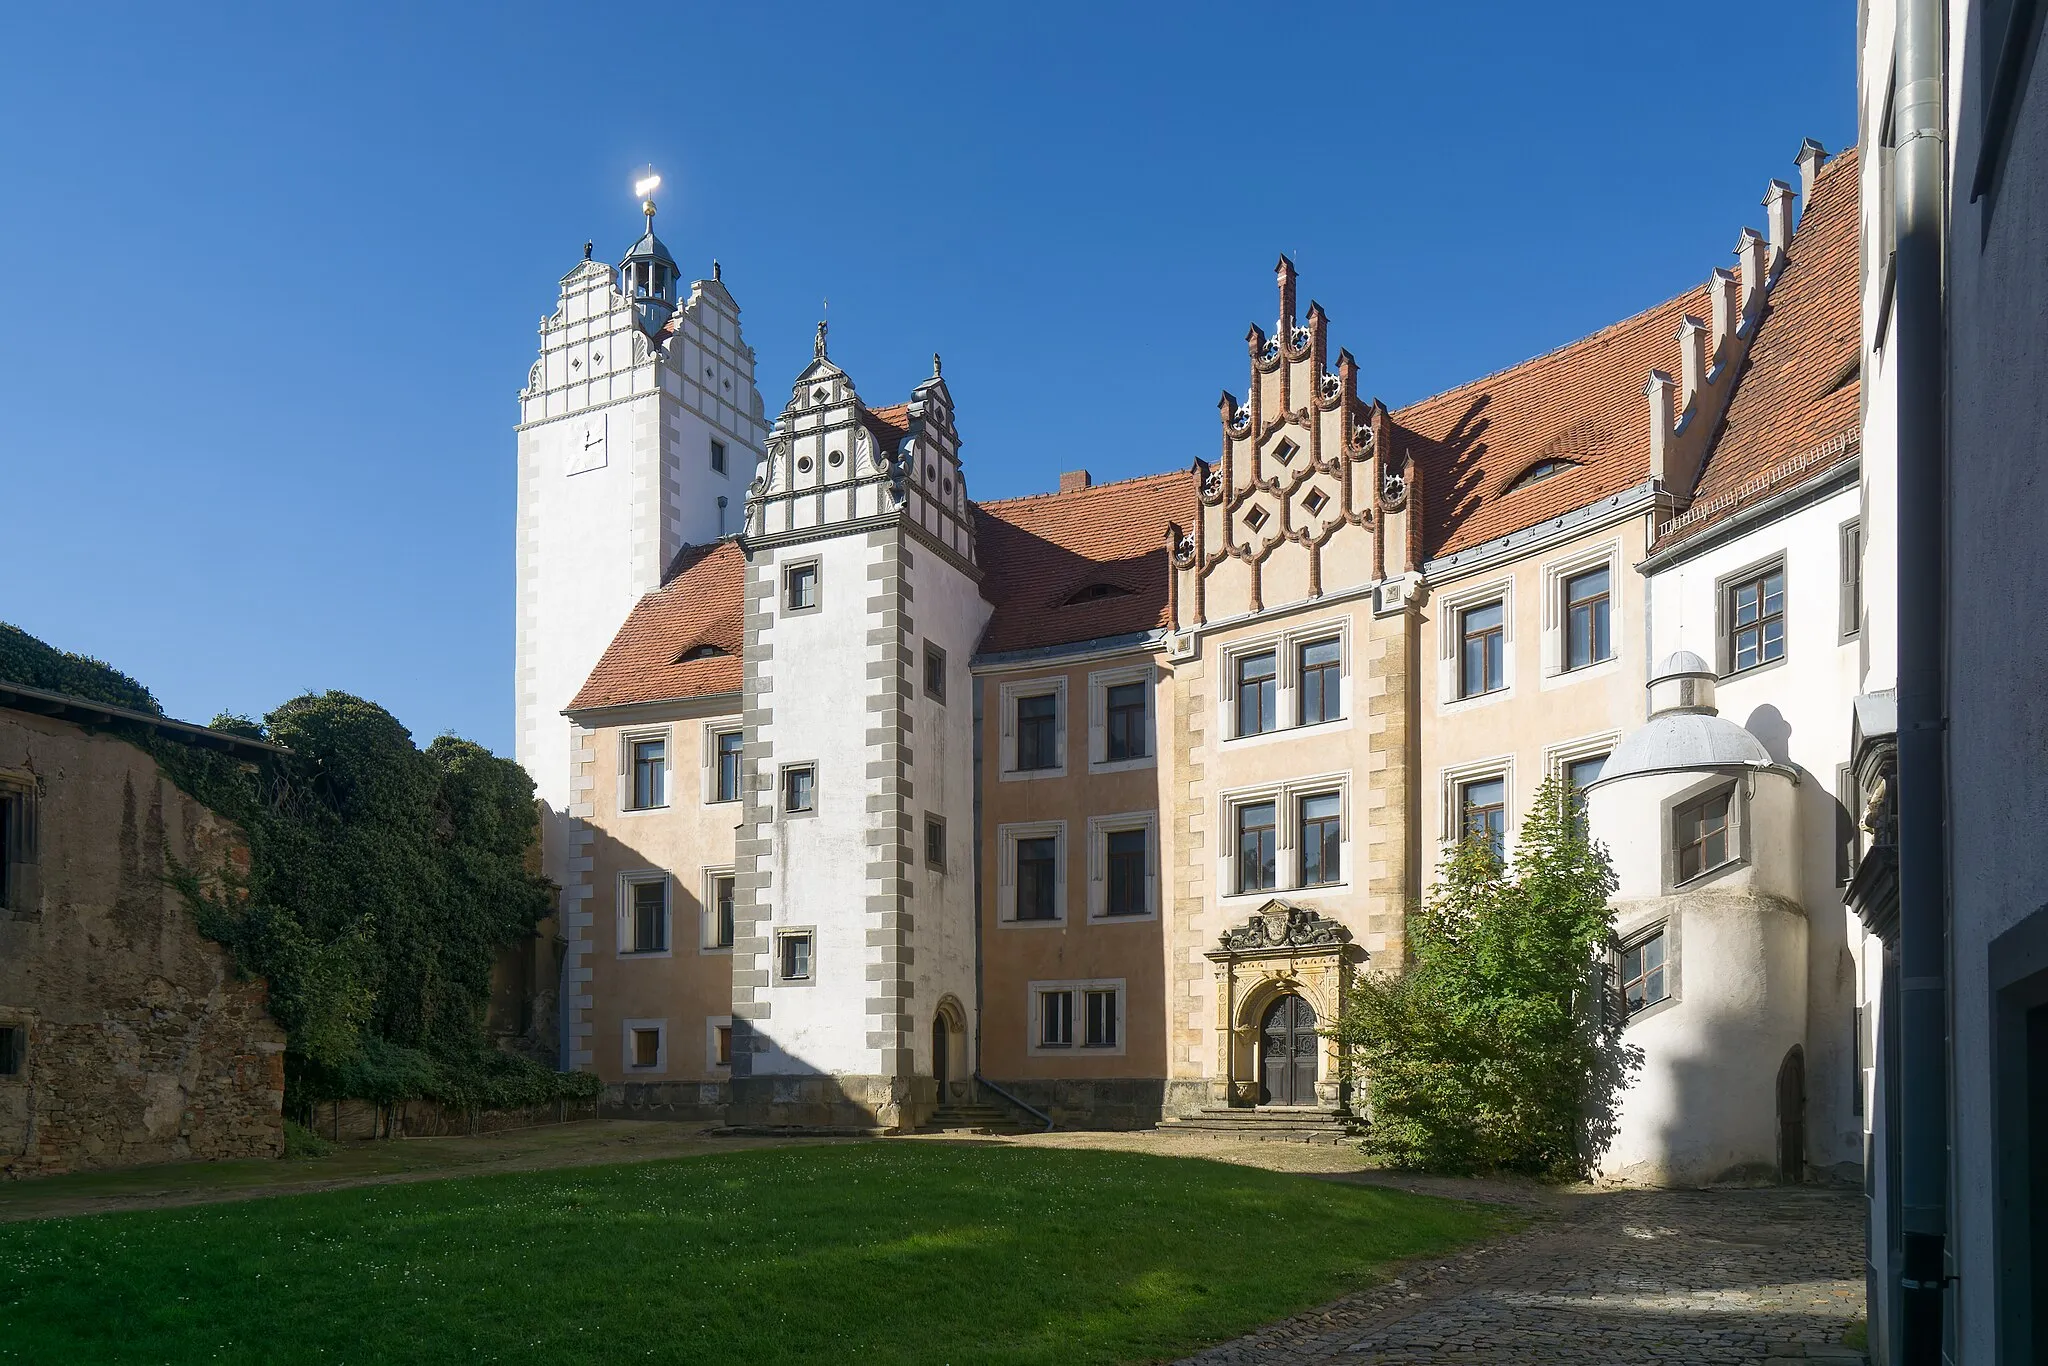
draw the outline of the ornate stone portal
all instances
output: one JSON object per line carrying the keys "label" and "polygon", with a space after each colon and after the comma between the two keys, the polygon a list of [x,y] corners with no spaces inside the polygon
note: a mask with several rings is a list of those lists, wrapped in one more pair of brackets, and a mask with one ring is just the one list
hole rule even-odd
{"label": "ornate stone portal", "polygon": [[1314,1009],[1319,1037],[1315,1094],[1317,1104],[1339,1109],[1349,1104],[1349,1079],[1344,1057],[1330,1032],[1348,1002],[1351,980],[1368,956],[1344,925],[1305,907],[1274,898],[1240,925],[1220,935],[1217,947],[1204,954],[1215,966],[1219,1015],[1217,1023],[1218,1055],[1212,1092],[1216,1104],[1255,1106],[1266,1101],[1261,1068],[1261,1031],[1270,1010],[1285,997],[1297,997]]}

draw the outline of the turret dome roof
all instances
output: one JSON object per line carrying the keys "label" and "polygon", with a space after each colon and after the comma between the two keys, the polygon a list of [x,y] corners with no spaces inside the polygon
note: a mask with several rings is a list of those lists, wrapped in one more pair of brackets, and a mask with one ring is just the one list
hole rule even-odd
{"label": "turret dome roof", "polygon": [[1746,729],[1710,711],[1673,711],[1660,713],[1623,739],[1604,764],[1597,785],[1640,774],[1698,769],[1708,771],[1742,767],[1771,768],[1775,763],[1763,743]]}

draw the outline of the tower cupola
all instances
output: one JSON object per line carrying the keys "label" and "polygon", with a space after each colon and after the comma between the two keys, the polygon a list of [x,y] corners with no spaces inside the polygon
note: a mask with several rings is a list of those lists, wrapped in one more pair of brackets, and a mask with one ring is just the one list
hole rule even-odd
{"label": "tower cupola", "polygon": [[672,255],[654,232],[655,204],[652,193],[659,187],[660,177],[650,172],[636,183],[635,188],[640,195],[647,228],[620,263],[621,289],[632,300],[638,327],[651,338],[658,338],[678,308],[677,292],[679,269]]}

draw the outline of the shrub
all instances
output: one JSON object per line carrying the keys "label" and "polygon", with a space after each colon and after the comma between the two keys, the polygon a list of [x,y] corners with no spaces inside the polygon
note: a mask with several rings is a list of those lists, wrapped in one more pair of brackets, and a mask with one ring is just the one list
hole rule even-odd
{"label": "shrub", "polygon": [[1460,1173],[1500,1170],[1563,1180],[1585,1174],[1611,1139],[1615,1103],[1640,1059],[1620,1041],[1622,1014],[1611,1000],[1605,956],[1612,939],[1613,874],[1604,849],[1590,839],[1577,797],[1556,777],[1544,783],[1521,832],[1511,869],[1483,841],[1467,840],[1446,853],[1436,885],[1408,921],[1408,964],[1399,976],[1372,975],[1360,980],[1336,1032],[1362,1069],[1371,1117],[1364,1148],[1394,1166]]}

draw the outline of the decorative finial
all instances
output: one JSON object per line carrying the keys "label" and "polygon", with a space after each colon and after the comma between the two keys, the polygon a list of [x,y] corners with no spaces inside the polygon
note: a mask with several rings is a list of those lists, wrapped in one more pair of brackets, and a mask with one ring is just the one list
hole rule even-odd
{"label": "decorative finial", "polygon": [[827,335],[828,325],[826,321],[822,320],[818,323],[814,345],[814,354],[816,358],[824,360],[827,356]]}
{"label": "decorative finial", "polygon": [[940,378],[942,374],[941,358],[939,353],[935,351],[932,356],[933,366],[933,378]]}
{"label": "decorative finial", "polygon": [[644,173],[634,184],[634,193],[642,199],[642,210],[647,219],[647,230],[652,233],[652,221],[657,210],[652,194],[661,184],[661,176],[654,172],[650,164]]}
{"label": "decorative finial", "polygon": [[713,277],[714,281],[722,281],[722,269],[719,261],[714,258],[713,267]]}
{"label": "decorative finial", "polygon": [[587,261],[591,260],[593,251],[594,243],[587,239],[583,249],[583,259]]}

